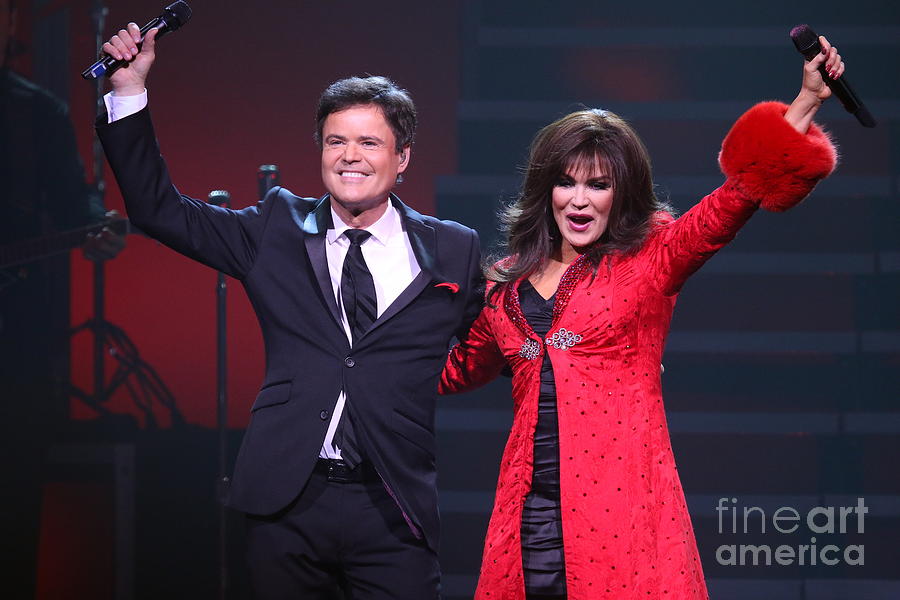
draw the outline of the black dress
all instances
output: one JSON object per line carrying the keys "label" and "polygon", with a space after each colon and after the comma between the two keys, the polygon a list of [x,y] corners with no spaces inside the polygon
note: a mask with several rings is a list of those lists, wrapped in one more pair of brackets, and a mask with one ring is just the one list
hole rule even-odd
{"label": "black dress", "polygon": [[[538,415],[534,438],[534,461],[531,491],[526,497],[522,515],[521,531],[523,563],[526,597],[530,599],[561,599],[566,597],[564,553],[563,548],[560,497],[558,423],[555,380],[549,356],[545,352],[542,363]],[[532,329],[542,339],[546,338],[552,322],[552,315],[556,294],[546,301],[526,279],[519,287],[519,295],[522,311]]]}

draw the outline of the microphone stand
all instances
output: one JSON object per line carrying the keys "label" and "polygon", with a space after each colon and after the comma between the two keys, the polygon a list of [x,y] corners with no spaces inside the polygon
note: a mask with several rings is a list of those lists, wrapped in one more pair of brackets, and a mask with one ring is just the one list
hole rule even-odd
{"label": "microphone stand", "polygon": [[[135,345],[122,328],[105,319],[105,261],[93,261],[93,316],[70,330],[69,337],[74,336],[85,330],[90,331],[93,336],[93,391],[89,393],[69,383],[69,395],[79,399],[101,416],[110,417],[115,415],[107,408],[106,403],[120,387],[125,387],[138,408],[144,413],[148,427],[156,427],[156,420],[151,406],[154,400],[167,409],[172,419],[173,426],[180,426],[184,422],[173,395],[153,367],[142,359]],[[96,137],[93,144],[93,185],[101,199],[105,195],[104,152]],[[103,31],[108,10],[102,0],[95,0],[92,9],[92,17],[95,29],[95,43],[98,53],[103,43]],[[107,385],[105,364],[107,352],[118,364]],[[94,80],[94,99],[99,112],[103,107],[101,81]]]}
{"label": "microphone stand", "polygon": [[[219,600],[226,600],[228,587],[227,550],[227,514],[225,505],[226,495],[230,481],[227,475],[227,330],[227,284],[225,274],[218,270],[216,288],[217,355],[217,417],[218,451],[217,495],[219,502],[219,538],[218,549],[219,571]],[[214,190],[208,194],[208,202],[213,205],[231,208],[230,193],[224,190]]]}
{"label": "microphone stand", "polygon": [[[216,294],[217,351],[217,409],[218,465],[216,492],[219,503],[218,515],[219,535],[218,546],[219,578],[218,599],[226,600],[229,586],[228,567],[228,547],[227,512],[225,502],[230,480],[227,474],[228,452],[227,441],[227,289],[226,274],[217,271]],[[261,165],[257,174],[260,201],[269,190],[279,184],[279,174],[278,167],[274,165]],[[208,203],[230,209],[231,205],[230,192],[223,190],[214,190],[208,194]]]}
{"label": "microphone stand", "polygon": [[280,174],[278,166],[273,164],[264,164],[259,167],[257,174],[258,189],[259,195],[259,200],[263,200],[267,193],[273,188],[280,185]]}
{"label": "microphone stand", "polygon": [[[105,387],[105,345],[106,331],[104,314],[105,310],[105,260],[94,260],[93,265],[93,297],[95,326],[93,348],[94,404],[103,405],[108,398]],[[92,146],[94,186],[101,199],[105,196],[104,151],[97,136],[93,136]],[[99,55],[103,42],[103,36],[108,9],[102,0],[94,0],[92,13],[95,29],[95,49]],[[99,112],[102,102],[102,83],[100,79],[93,81],[94,103]]]}

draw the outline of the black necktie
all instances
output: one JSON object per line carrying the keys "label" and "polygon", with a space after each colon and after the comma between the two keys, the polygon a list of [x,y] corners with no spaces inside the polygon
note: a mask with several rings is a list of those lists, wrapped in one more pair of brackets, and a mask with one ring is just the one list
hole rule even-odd
{"label": "black necktie", "polygon": [[372,235],[367,231],[356,229],[347,229],[344,234],[351,242],[343,264],[341,284],[340,288],[342,301],[354,345],[377,318],[377,305],[374,281],[362,254],[361,244]]}
{"label": "black necktie", "polygon": [[[344,234],[351,242],[344,261],[340,289],[342,302],[354,345],[377,318],[377,304],[374,281],[362,254],[360,245],[372,235],[365,230],[347,229]],[[352,469],[362,461],[362,454],[357,441],[349,408],[350,399],[345,390],[345,405],[333,439],[333,444],[340,449],[342,458]]]}

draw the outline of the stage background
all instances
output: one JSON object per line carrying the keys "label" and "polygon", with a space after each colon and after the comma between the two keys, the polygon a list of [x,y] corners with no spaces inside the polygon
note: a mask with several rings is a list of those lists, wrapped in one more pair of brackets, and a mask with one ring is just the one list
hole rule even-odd
{"label": "stage background", "polygon": [[[162,41],[149,88],[158,137],[176,184],[183,193],[202,198],[212,189],[230,190],[236,208],[256,202],[256,167],[277,163],[283,184],[300,195],[321,195],[318,155],[312,139],[315,101],[328,82],[353,74],[386,74],[411,91],[419,110],[419,132],[408,176],[396,192],[415,209],[475,226],[489,251],[497,235],[494,217],[500,202],[514,194],[528,143],[540,125],[584,105],[612,109],[632,122],[650,148],[660,192],[684,211],[723,180],[715,164],[720,141],[735,118],[758,100],[794,98],[802,67],[787,32],[804,21],[836,43],[847,61],[847,75],[879,121],[878,129],[864,130],[832,100],[818,117],[840,144],[841,166],[803,205],[784,215],[760,214],[687,285],[680,299],[665,360],[664,384],[673,442],[713,598],[894,598],[900,594],[893,548],[900,531],[900,376],[900,204],[900,80],[897,76],[900,16],[894,2],[734,3],[476,1],[458,2],[330,2],[194,0],[194,18],[183,31]],[[172,392],[183,424],[173,426],[172,411],[152,400],[140,407],[123,386],[106,405],[119,418],[101,418],[81,401],[72,402],[73,447],[109,448],[110,458],[88,453],[58,462],[57,477],[48,483],[42,551],[42,597],[113,597],[117,570],[129,569],[133,597],[214,597],[217,583],[215,509],[215,273],[146,238],[130,235],[127,249],[106,267],[107,317],[125,331]],[[472,597],[500,453],[510,421],[508,384],[502,381],[476,394],[442,400],[438,418],[445,599]],[[837,537],[837,545],[866,544],[864,566],[723,566],[715,558],[720,544],[805,544],[805,536],[719,534],[715,506],[720,496],[773,512],[777,507],[852,506],[862,496],[870,508],[864,533]],[[34,51],[16,67],[69,101],[83,159],[89,165],[94,111],[90,88],[77,76],[94,54],[89,0],[21,2],[23,36]],[[237,282],[229,281],[229,427],[232,458],[263,374],[263,347],[251,308]],[[72,324],[91,317],[91,266],[73,252]],[[110,2],[107,33],[130,19],[142,23],[159,13],[159,0]],[[240,519],[230,522],[231,598],[246,597]],[[84,332],[73,339],[73,383],[92,389],[91,338]],[[123,210],[117,187],[110,180],[105,204]],[[127,465],[131,483],[96,464]]]}

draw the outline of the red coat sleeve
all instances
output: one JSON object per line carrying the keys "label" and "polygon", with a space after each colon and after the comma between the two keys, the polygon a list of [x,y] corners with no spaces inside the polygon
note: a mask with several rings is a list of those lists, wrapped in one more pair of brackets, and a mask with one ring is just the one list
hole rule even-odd
{"label": "red coat sleeve", "polygon": [[722,171],[743,193],[752,198],[766,210],[782,212],[802,201],[818,182],[833,171],[837,162],[837,151],[828,135],[813,122],[806,134],[799,133],[783,118],[788,106],[779,102],[765,102],[756,105],[739,118],[723,141],[719,161]]}
{"label": "red coat sleeve", "polygon": [[472,390],[489,382],[499,374],[506,363],[505,359],[498,345],[491,326],[489,311],[496,310],[489,306],[485,306],[473,324],[464,340],[459,343],[451,350],[442,373],[438,389],[440,394],[459,393]]}
{"label": "red coat sleeve", "polygon": [[657,286],[666,296],[677,293],[689,276],[702,266],[713,254],[733,239],[739,230],[760,205],[768,210],[783,211],[798,203],[807,196],[819,180],[830,174],[836,164],[837,152],[827,135],[813,123],[806,134],[798,133],[783,117],[787,106],[778,102],[765,102],[755,106],[738,119],[724,140],[719,159],[722,170],[728,178],[725,183],[676,220],[660,224],[647,241],[652,272],[656,275]]}

